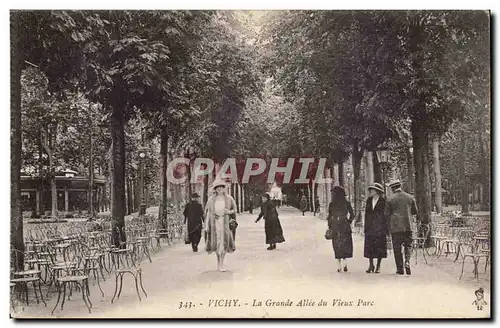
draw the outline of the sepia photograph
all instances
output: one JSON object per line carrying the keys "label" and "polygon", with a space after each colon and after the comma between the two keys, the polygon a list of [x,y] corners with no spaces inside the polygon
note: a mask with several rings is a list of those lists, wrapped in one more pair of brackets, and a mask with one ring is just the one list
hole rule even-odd
{"label": "sepia photograph", "polygon": [[38,319],[390,319],[492,319],[491,207],[492,203],[491,11],[483,10],[121,10],[10,10],[10,215],[10,319]]}

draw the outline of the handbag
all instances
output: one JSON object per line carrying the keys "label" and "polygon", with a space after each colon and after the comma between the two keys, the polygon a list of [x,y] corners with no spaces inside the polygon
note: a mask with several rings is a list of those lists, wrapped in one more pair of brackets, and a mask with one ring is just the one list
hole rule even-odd
{"label": "handbag", "polygon": [[229,229],[233,231],[235,231],[238,226],[238,224],[236,220],[233,219],[229,221]]}
{"label": "handbag", "polygon": [[333,232],[332,229],[327,229],[325,233],[325,239],[330,240],[332,240],[333,236]]}

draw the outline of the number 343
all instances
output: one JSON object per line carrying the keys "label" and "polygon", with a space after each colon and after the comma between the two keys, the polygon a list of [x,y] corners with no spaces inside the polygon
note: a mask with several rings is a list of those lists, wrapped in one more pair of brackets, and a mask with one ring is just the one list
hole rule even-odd
{"label": "number 343", "polygon": [[194,307],[194,305],[191,301],[185,302],[181,302],[183,301],[179,302],[179,309],[184,308],[190,308]]}

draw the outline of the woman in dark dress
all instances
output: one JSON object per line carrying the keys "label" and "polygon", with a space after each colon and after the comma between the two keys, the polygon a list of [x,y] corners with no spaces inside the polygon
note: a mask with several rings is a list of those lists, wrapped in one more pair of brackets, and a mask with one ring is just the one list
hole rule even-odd
{"label": "woman in dark dress", "polygon": [[[386,237],[388,226],[388,222],[387,218],[384,214],[386,204],[386,200],[383,196],[384,191],[382,185],[378,183],[374,183],[369,189],[370,197],[366,200],[365,219],[365,224],[364,231],[365,235],[364,252],[364,257],[369,259],[369,268],[365,271],[368,273],[379,273],[382,258],[387,258],[387,246]],[[374,258],[377,258],[377,262],[376,269],[373,262]]]}
{"label": "woman in dark dress", "polygon": [[353,254],[353,246],[351,224],[354,218],[354,212],[350,203],[346,199],[345,190],[340,186],[335,186],[333,189],[333,194],[332,201],[329,205],[328,224],[329,229],[331,229],[333,234],[332,243],[334,251],[335,257],[338,261],[338,272],[342,272],[342,266],[344,272],[348,272],[346,258],[352,258]]}
{"label": "woman in dark dress", "polygon": [[266,193],[262,198],[261,212],[255,222],[257,223],[261,218],[264,218],[265,224],[266,244],[270,245],[266,250],[272,250],[276,249],[276,244],[281,243],[285,241],[283,234],[282,228],[279,220],[278,215],[275,204],[271,200],[269,194]]}

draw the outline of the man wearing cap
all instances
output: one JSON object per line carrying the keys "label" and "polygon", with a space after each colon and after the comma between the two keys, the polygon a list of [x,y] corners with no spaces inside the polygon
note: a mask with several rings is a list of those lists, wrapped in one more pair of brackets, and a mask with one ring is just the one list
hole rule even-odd
{"label": "man wearing cap", "polygon": [[[417,208],[413,196],[405,192],[401,188],[401,182],[398,180],[394,180],[389,185],[393,194],[393,195],[386,203],[385,215],[389,218],[389,226],[388,228],[392,238],[393,249],[397,270],[397,274],[403,275],[405,270],[407,275],[411,275],[410,261],[412,249],[412,245],[413,215],[417,215]],[[404,271],[403,268],[403,262],[402,247],[404,247]]]}
{"label": "man wearing cap", "polygon": [[199,201],[200,197],[197,193],[193,193],[191,197],[191,201],[186,205],[183,213],[185,218],[184,223],[185,225],[187,221],[187,230],[189,242],[191,243],[193,252],[197,252],[199,243],[201,238],[202,226],[204,213],[203,212],[202,206]]}

